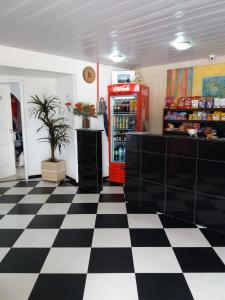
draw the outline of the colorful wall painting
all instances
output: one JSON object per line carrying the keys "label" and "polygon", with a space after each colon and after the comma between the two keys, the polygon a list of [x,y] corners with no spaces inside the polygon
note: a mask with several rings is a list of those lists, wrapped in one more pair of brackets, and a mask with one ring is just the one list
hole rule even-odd
{"label": "colorful wall painting", "polygon": [[177,98],[189,96],[192,96],[193,84],[193,68],[191,67],[189,68],[183,68],[179,69],[167,70],[167,87],[166,96],[169,97],[173,97]]}

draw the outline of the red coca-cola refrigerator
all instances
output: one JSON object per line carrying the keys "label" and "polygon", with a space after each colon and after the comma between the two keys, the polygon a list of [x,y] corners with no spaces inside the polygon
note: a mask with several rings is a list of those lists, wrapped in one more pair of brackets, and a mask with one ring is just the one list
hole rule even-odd
{"label": "red coca-cola refrigerator", "polygon": [[126,141],[126,132],[143,131],[148,131],[149,127],[149,87],[134,83],[119,83],[119,84],[108,85],[108,128],[109,136],[108,134],[109,146],[109,181],[119,183],[125,183],[125,171]]}

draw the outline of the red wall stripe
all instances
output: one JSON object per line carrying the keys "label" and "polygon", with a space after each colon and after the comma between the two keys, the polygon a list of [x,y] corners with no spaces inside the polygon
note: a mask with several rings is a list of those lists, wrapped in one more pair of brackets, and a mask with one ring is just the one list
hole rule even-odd
{"label": "red wall stripe", "polygon": [[97,102],[99,99],[99,62],[97,62]]}

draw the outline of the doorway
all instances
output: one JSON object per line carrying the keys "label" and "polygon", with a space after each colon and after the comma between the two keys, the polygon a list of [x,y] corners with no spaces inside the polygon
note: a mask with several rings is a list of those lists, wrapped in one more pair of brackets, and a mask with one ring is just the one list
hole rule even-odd
{"label": "doorway", "polygon": [[22,101],[20,83],[14,82],[7,83],[3,82],[0,82],[0,89],[2,100],[2,107],[4,104],[4,111],[5,115],[1,115],[3,126],[0,133],[0,140],[2,136],[3,137],[5,152],[5,159],[0,162],[4,166],[0,175],[0,181],[8,181],[26,179],[25,171],[24,148],[24,138],[22,122]]}

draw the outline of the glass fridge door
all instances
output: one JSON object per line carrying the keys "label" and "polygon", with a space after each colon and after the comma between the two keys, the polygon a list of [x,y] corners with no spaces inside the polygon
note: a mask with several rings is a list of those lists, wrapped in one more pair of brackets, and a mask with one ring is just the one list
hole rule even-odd
{"label": "glass fridge door", "polygon": [[111,134],[111,161],[117,163],[125,163],[125,155],[126,151],[125,147],[126,137],[126,133],[129,132],[136,131],[137,119],[137,97],[134,93],[133,95],[121,96],[111,96],[110,101],[110,106]]}

